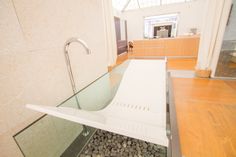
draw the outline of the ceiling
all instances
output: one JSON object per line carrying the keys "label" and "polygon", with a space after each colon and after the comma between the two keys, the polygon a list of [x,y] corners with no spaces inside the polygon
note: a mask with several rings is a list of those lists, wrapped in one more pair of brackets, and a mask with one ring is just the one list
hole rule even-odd
{"label": "ceiling", "polygon": [[124,11],[137,9],[149,7],[164,5],[176,3],[185,3],[190,1],[194,1],[192,0],[112,0],[113,6],[115,8],[118,10],[123,12]]}

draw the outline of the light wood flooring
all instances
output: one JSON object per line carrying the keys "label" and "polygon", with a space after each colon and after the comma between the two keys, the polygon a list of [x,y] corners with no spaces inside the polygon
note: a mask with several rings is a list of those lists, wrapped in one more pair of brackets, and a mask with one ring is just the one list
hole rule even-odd
{"label": "light wood flooring", "polygon": [[[197,58],[168,58],[167,66],[169,70],[195,70],[195,66],[196,64]],[[114,66],[110,67],[108,67],[108,69],[109,71],[116,66],[122,63],[131,57],[129,55],[128,53],[124,53],[124,54],[119,55],[117,58],[116,64]],[[143,58],[138,57],[140,58],[138,59],[146,59],[145,57]],[[134,57],[133,55],[132,58]],[[155,59],[154,57],[153,59]]]}
{"label": "light wood flooring", "polygon": [[197,78],[193,79],[173,78],[174,96],[176,108],[180,139],[182,154],[186,157],[236,157],[236,81],[211,80],[209,79],[199,79]]}

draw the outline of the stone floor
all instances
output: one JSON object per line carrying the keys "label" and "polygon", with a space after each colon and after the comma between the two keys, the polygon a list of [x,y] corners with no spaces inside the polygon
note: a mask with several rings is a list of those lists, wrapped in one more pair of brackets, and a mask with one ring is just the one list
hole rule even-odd
{"label": "stone floor", "polygon": [[120,135],[108,132],[107,131],[97,130],[93,137],[91,139],[82,151],[79,157],[166,157],[166,153],[167,151],[165,147],[150,143],[135,139]]}

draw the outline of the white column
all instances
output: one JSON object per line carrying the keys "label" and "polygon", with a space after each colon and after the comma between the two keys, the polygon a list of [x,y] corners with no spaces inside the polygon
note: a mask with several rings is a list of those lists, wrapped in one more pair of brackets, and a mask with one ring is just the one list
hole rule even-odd
{"label": "white column", "polygon": [[228,19],[231,7],[232,2],[231,0],[227,0],[225,3],[222,14],[217,37],[215,46],[213,55],[210,65],[210,69],[212,69],[212,75],[210,76],[214,77],[218,62],[221,50],[221,48],[225,32],[226,26]]}
{"label": "white column", "polygon": [[116,40],[115,28],[113,12],[112,1],[110,0],[102,0],[103,13],[104,17],[104,30],[106,35],[105,38],[106,43],[107,57],[107,62],[108,66],[111,66],[115,64],[116,62],[117,55]]}
{"label": "white column", "polygon": [[225,5],[227,5],[233,0],[207,0],[207,1],[205,8],[204,7],[205,15],[203,22],[203,28],[200,41],[198,57],[197,65],[196,69],[199,70],[212,70],[211,67],[211,62],[215,52],[216,41],[220,27],[219,28],[221,20],[225,14],[223,14],[224,9]]}

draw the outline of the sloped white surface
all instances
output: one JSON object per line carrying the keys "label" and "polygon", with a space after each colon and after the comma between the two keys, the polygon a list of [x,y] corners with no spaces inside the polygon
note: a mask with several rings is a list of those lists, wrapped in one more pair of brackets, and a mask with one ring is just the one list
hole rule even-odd
{"label": "sloped white surface", "polygon": [[168,147],[168,139],[166,135],[166,64],[164,60],[132,60],[125,72],[119,87],[115,96],[109,105],[105,109],[97,111],[89,111],[81,110],[65,107],[55,107],[32,105],[28,104],[27,107],[34,110],[68,120],[76,122],[97,128],[109,131],[131,137],[143,140]]}

